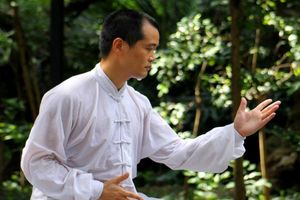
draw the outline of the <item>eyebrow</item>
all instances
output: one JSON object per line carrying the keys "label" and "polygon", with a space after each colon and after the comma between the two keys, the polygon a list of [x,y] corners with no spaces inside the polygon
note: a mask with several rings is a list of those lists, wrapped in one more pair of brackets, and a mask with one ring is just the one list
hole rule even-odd
{"label": "eyebrow", "polygon": [[147,44],[147,46],[152,48],[156,48],[160,45],[155,43],[149,43],[151,44]]}

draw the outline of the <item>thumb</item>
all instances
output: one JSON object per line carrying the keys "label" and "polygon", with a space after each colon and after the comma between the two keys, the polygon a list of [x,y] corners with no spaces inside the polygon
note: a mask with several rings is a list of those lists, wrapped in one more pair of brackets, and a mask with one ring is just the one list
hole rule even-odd
{"label": "thumb", "polygon": [[116,177],[112,179],[111,180],[110,182],[118,185],[119,183],[125,180],[129,177],[129,173],[128,172],[120,176]]}
{"label": "thumb", "polygon": [[243,97],[242,97],[239,107],[237,111],[237,112],[241,112],[242,110],[242,112],[246,110],[247,102],[247,100]]}

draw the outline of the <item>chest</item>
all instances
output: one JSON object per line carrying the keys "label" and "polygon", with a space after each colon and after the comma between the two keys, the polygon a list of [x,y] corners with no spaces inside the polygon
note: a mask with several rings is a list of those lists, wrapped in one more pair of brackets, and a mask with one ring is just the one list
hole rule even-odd
{"label": "chest", "polygon": [[[137,158],[139,157],[138,153],[142,143],[144,123],[144,115],[139,105],[129,97],[125,97],[115,100],[108,95],[97,98],[94,98],[87,104],[82,105],[78,113],[78,119],[68,140],[68,156],[71,160],[84,163],[88,163],[96,161],[96,158],[106,158],[111,152],[106,152],[111,150],[111,147],[118,146],[114,144],[123,144],[123,147],[126,147],[126,152],[129,152],[129,156]],[[113,152],[118,153],[117,151],[113,151]]]}

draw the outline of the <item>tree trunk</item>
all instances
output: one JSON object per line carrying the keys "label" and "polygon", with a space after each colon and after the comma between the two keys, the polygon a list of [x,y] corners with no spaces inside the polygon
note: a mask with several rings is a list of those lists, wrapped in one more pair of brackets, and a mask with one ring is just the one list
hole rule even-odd
{"label": "tree trunk", "polygon": [[[199,134],[200,129],[201,111],[201,100],[202,102],[201,95],[201,80],[207,66],[207,62],[205,61],[204,61],[198,74],[195,86],[194,95],[195,93],[195,105],[196,109],[194,123],[192,135],[193,138],[197,137]],[[189,199],[189,186],[187,182],[188,181],[188,177],[185,176],[184,179],[184,199],[187,200]]]}
{"label": "tree trunk", "polygon": [[3,162],[4,164],[4,144],[2,140],[0,138],[0,164],[1,162],[0,169],[0,183],[4,182],[3,181],[4,166]]}
{"label": "tree trunk", "polygon": [[260,28],[256,29],[256,34],[254,48],[254,53],[252,59],[252,67],[251,65],[252,72],[255,72],[256,71],[257,61],[258,55],[258,51],[260,40],[260,29],[258,29]]}
{"label": "tree trunk", "polygon": [[[18,8],[16,3],[12,2],[10,5],[12,9],[13,20],[14,24],[16,42],[18,47],[20,62],[21,67],[22,71],[22,77],[24,84],[29,106],[31,113],[32,120],[34,121],[38,114],[38,109],[41,98],[40,92],[39,90],[37,78],[37,74],[35,70],[31,65],[30,62],[29,49],[26,42],[26,39],[22,26],[18,11]],[[20,169],[20,177],[21,183],[20,181],[21,186],[24,186],[25,179],[24,175]],[[1,173],[3,169],[1,169]],[[4,168],[4,166],[1,167]]]}
{"label": "tree trunk", "polygon": [[[238,108],[240,102],[241,96],[240,72],[240,32],[239,28],[240,8],[240,0],[230,0],[230,14],[232,19],[231,28],[231,39],[232,47],[231,51],[232,73],[232,88],[233,110],[233,117],[234,117]],[[234,168],[234,173],[235,189],[234,200],[246,200],[245,192],[245,188],[243,176],[243,158],[241,157],[235,161]]]}
{"label": "tree trunk", "polygon": [[58,0],[52,0],[51,3],[51,25],[50,23],[51,35],[50,51],[51,61],[51,85],[52,87],[60,83],[62,79],[63,59],[63,39],[64,17],[64,1]]}
{"label": "tree trunk", "polygon": [[300,131],[300,125],[299,121],[300,117],[300,104],[298,103],[300,98],[300,91],[299,91],[294,94],[293,95],[293,101],[296,102],[292,105],[293,107],[292,106],[291,120],[292,118],[291,125],[291,129],[296,131]]}
{"label": "tree trunk", "polygon": [[[266,149],[266,142],[264,129],[263,129],[259,131],[259,145],[260,163],[260,167],[262,175],[262,179],[263,178],[266,180],[268,180],[268,176],[266,162],[266,154],[267,156]],[[258,27],[256,30],[256,34],[254,48],[254,52],[252,60],[252,64],[251,69],[253,73],[251,74],[255,74],[255,73],[257,66],[258,51],[260,42],[260,30]],[[269,200],[270,198],[270,191],[268,187],[264,186],[263,188],[264,200]],[[257,101],[260,102],[264,99],[264,94],[261,94],[261,95],[257,97]]]}
{"label": "tree trunk", "polygon": [[[265,134],[263,130],[263,128],[260,132],[259,130],[259,143],[260,161],[260,165],[262,176],[265,180],[268,180],[268,177],[266,161],[266,149]],[[264,200],[270,200],[270,189],[268,187],[264,186],[263,191],[264,196]]]}
{"label": "tree trunk", "polygon": [[192,135],[193,137],[197,137],[199,134],[200,129],[201,111],[201,100],[202,102],[201,95],[201,80],[207,65],[207,62],[204,61],[198,74],[197,78],[194,92],[195,96],[195,105],[196,109],[194,123]]}
{"label": "tree trunk", "polygon": [[22,69],[22,74],[27,97],[31,113],[31,114],[33,121],[36,117],[38,113],[38,108],[40,101],[40,93],[38,87],[36,78],[36,74],[33,68],[31,67],[30,69],[30,64],[29,51],[26,42],[25,36],[23,30],[18,13],[18,8],[16,4],[15,3],[11,3],[12,12],[13,14],[14,23],[15,35],[19,53],[21,67]]}

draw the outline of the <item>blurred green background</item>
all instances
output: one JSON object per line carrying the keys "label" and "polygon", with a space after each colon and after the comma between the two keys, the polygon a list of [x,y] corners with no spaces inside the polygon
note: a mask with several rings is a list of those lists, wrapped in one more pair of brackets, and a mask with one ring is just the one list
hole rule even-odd
{"label": "blurred green background", "polygon": [[138,190],[153,196],[179,200],[224,199],[300,199],[300,36],[300,1],[296,0],[119,0],[108,0],[19,0],[15,1],[1,0],[0,5],[0,182],[0,200],[30,199],[31,187],[20,171],[20,156],[31,127],[38,112],[40,100],[45,92],[68,77],[92,69],[99,60],[98,39],[102,21],[107,14],[119,8],[129,8],[146,12],[156,18],[160,25],[161,40],[156,60],[148,77],[142,81],[130,80],[129,84],[148,96],[153,106],[167,121],[182,138],[192,138],[202,134],[214,127],[225,125],[232,122],[232,117],[240,96],[247,97],[250,109],[265,98],[283,101],[275,119],[260,132],[246,139],[245,144],[247,151],[242,159],[233,162],[224,173],[215,174],[187,171],[173,171],[148,159],[143,160],[138,166],[139,173],[135,180]]}

